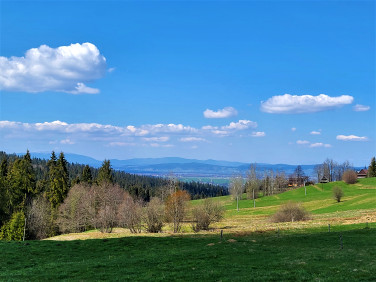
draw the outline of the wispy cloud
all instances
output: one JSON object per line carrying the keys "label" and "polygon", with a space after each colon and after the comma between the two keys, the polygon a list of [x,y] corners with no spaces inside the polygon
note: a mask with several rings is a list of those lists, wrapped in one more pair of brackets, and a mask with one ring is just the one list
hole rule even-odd
{"label": "wispy cloud", "polygon": [[353,111],[359,112],[366,111],[370,110],[370,106],[363,105],[359,104],[355,104],[357,105],[353,106]]}
{"label": "wispy cloud", "polygon": [[104,76],[106,69],[106,59],[100,52],[96,46],[91,43],[86,43],[80,44],[79,43],[66,46],[61,46],[57,48],[52,48],[46,45],[41,45],[40,47],[27,50],[24,57],[6,57],[0,56],[0,89],[4,91],[20,91],[32,93],[50,91],[65,92],[75,94],[94,94],[99,93],[99,89],[89,87],[84,84],[98,79]]}
{"label": "wispy cloud", "polygon": [[323,147],[328,148],[333,147],[329,144],[325,144],[320,142],[318,143],[313,143],[309,145],[309,147],[314,148],[319,147]]}
{"label": "wispy cloud", "polygon": [[185,137],[178,139],[182,142],[207,142],[207,140],[203,138],[197,137]]}
{"label": "wispy cloud", "polygon": [[159,137],[155,137],[143,138],[144,141],[153,142],[167,142],[170,138],[167,136],[163,136]]}
{"label": "wispy cloud", "polygon": [[337,135],[336,139],[338,140],[345,141],[368,141],[368,138],[365,136],[359,137],[361,136],[351,135]]}
{"label": "wispy cloud", "polygon": [[265,132],[252,132],[251,136],[254,137],[265,137],[266,136]]}
{"label": "wispy cloud", "polygon": [[296,144],[301,145],[307,146],[311,148],[315,148],[320,147],[328,148],[332,147],[332,145],[323,143],[322,142],[312,143],[310,141],[304,140],[298,140],[297,139]]}
{"label": "wispy cloud", "polygon": [[292,132],[296,132],[294,131],[298,130],[294,127],[292,127],[291,130]]}
{"label": "wispy cloud", "polygon": [[206,109],[203,113],[204,117],[207,118],[226,118],[236,116],[238,113],[236,109],[232,107],[225,107],[225,108],[215,111],[208,109]]}
{"label": "wispy cloud", "polygon": [[296,114],[309,113],[323,111],[344,106],[353,102],[353,97],[348,95],[344,95],[336,97],[331,97],[325,94],[321,94],[317,96],[307,95],[300,95],[302,96],[295,95],[285,94],[278,96],[274,96],[270,98],[266,101],[261,103],[261,110],[267,113],[282,114]]}
{"label": "wispy cloud", "polygon": [[310,134],[313,135],[321,135],[321,132],[319,131],[311,131]]}
{"label": "wispy cloud", "polygon": [[71,140],[67,138],[68,139],[61,140],[60,142],[61,144],[65,144],[72,145],[76,143]]}

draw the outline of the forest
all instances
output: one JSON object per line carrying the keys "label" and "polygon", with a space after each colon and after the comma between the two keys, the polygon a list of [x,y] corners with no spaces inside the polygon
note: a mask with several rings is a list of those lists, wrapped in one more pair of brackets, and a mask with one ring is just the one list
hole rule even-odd
{"label": "forest", "polygon": [[[114,189],[122,195],[128,195],[137,202],[148,203],[152,197],[163,198],[164,191],[173,184],[175,190],[185,191],[190,198],[195,199],[227,195],[229,190],[225,187],[195,182],[186,183],[180,182],[172,176],[168,179],[148,176],[141,176],[113,170],[109,161],[105,160],[102,166],[98,169],[81,164],[67,163],[63,151],[57,156],[53,151],[49,160],[33,158],[28,151],[24,156],[0,152],[0,239],[19,240],[23,237],[32,238],[40,238],[52,236],[61,232],[58,226],[59,208],[67,197],[72,187],[88,187],[81,197],[75,200],[79,202],[90,201],[85,197],[93,191],[95,200],[92,205],[97,206],[100,201],[99,196],[107,199],[110,189]],[[24,223],[28,217],[31,222],[34,217],[34,226],[43,221],[49,226],[42,226],[35,232],[30,228],[24,231]],[[46,233],[42,235],[37,234],[41,229]],[[98,193],[102,188],[103,194]]]}

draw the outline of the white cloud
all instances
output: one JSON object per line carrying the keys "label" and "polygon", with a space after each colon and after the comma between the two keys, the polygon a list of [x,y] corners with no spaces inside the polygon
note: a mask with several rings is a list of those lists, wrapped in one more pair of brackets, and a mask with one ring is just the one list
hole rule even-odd
{"label": "white cloud", "polygon": [[311,143],[309,141],[305,140],[297,140],[296,143],[300,145],[305,145]]}
{"label": "white cloud", "polygon": [[322,133],[319,131],[311,131],[310,134],[313,135],[319,135]]}
{"label": "white cloud", "polygon": [[226,126],[222,126],[221,129],[224,130],[242,130],[250,128],[255,128],[257,127],[257,123],[249,120],[240,120],[237,122],[232,122],[228,125]]}
{"label": "white cloud", "polygon": [[216,111],[210,110],[211,109],[206,109],[203,114],[205,118],[226,118],[234,116],[236,116],[238,113],[236,109],[232,107],[225,107],[224,109],[220,109]]}
{"label": "white cloud", "polygon": [[206,142],[207,140],[203,138],[197,137],[185,137],[178,139],[182,142]]}
{"label": "white cloud", "polygon": [[150,142],[150,141],[153,142],[167,142],[170,138],[166,136],[161,136],[163,137],[155,137],[143,138],[143,140]]}
{"label": "white cloud", "polygon": [[60,143],[62,144],[66,144],[71,145],[76,143],[69,139],[63,139],[65,140],[61,140]]}
{"label": "white cloud", "polygon": [[282,113],[286,114],[309,113],[323,111],[344,106],[353,102],[354,98],[348,95],[344,95],[337,97],[331,97],[325,94],[321,94],[317,96],[307,95],[303,95],[299,96],[297,95],[283,94],[285,95],[274,96],[270,98],[266,101],[261,103],[261,110],[267,113]]}
{"label": "white cloud", "polygon": [[254,137],[262,137],[266,136],[265,132],[252,132],[251,136]]}
{"label": "white cloud", "polygon": [[99,93],[99,89],[88,87],[84,83],[91,82],[104,76],[106,69],[106,59],[100,52],[96,46],[91,43],[77,43],[66,46],[61,46],[57,48],[52,48],[46,45],[41,45],[40,47],[27,50],[24,57],[13,57],[7,58],[0,55],[0,90],[7,91],[19,91],[32,93],[50,91],[65,92],[75,94],[94,94]]}
{"label": "white cloud", "polygon": [[353,135],[337,135],[336,139],[338,140],[345,141],[368,141],[368,138],[364,136],[362,137],[357,136]]}
{"label": "white cloud", "polygon": [[331,146],[330,144],[326,144],[319,142],[321,143],[314,143],[310,144],[310,146],[308,147],[314,148],[319,147],[330,148]]}
{"label": "white cloud", "polygon": [[355,104],[357,105],[353,106],[353,111],[359,112],[366,111],[370,110],[370,106],[363,105],[359,104]]}
{"label": "white cloud", "polygon": [[169,144],[165,144],[155,143],[151,143],[150,146],[152,147],[156,147],[169,148],[174,146],[175,145]]}
{"label": "white cloud", "polygon": [[297,128],[293,127],[291,129],[292,132],[295,132],[297,130],[295,129]]}

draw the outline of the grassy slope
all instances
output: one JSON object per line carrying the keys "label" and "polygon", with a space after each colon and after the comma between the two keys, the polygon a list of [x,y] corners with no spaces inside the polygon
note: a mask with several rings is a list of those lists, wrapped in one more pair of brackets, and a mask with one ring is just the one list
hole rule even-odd
{"label": "grassy slope", "polygon": [[[216,281],[245,280],[312,280],[343,281],[374,280],[376,276],[376,245],[375,241],[376,229],[376,217],[370,217],[369,229],[365,229],[364,217],[356,224],[344,225],[340,222],[332,227],[332,232],[328,233],[326,224],[338,218],[361,217],[364,213],[374,216],[376,209],[376,178],[361,180],[357,185],[347,185],[341,182],[327,184],[308,188],[308,194],[304,197],[304,187],[281,194],[257,199],[257,207],[253,208],[253,201],[245,200],[240,201],[241,211],[236,213],[236,204],[228,197],[220,197],[213,200],[223,202],[227,211],[224,221],[215,226],[225,229],[225,239],[220,241],[217,230],[204,235],[169,236],[165,233],[152,236],[123,237],[111,239],[81,240],[64,242],[60,241],[32,241],[26,244],[19,242],[0,242],[0,280],[54,280],[58,279],[73,280],[200,280]],[[302,223],[289,223],[280,225],[268,222],[267,218],[283,203],[290,200],[301,202],[314,215],[314,219],[301,228]],[[342,203],[337,203],[332,198],[332,188],[336,184],[346,192]],[[96,232],[87,232],[82,235],[92,238],[102,236]],[[339,249],[339,231],[343,235],[344,249]],[[58,239],[79,238],[79,233],[77,238],[71,235],[64,235]],[[111,234],[115,237],[125,235],[121,234]],[[329,216],[329,221],[320,221]],[[275,232],[280,227],[280,236]],[[250,221],[257,227],[249,226]],[[193,206],[200,201],[192,201]]]}
{"label": "grassy slope", "polygon": [[342,231],[344,249],[340,249],[339,233],[281,234],[279,238],[275,233],[251,234],[240,236],[226,235],[221,242],[218,235],[194,236],[144,237],[128,237],[105,240],[93,240],[58,242],[60,241],[32,241],[26,245],[21,242],[0,242],[1,255],[0,266],[0,280],[97,280],[149,280],[213,281],[290,280],[350,281],[371,280],[376,277],[376,245],[375,240],[376,228]]}

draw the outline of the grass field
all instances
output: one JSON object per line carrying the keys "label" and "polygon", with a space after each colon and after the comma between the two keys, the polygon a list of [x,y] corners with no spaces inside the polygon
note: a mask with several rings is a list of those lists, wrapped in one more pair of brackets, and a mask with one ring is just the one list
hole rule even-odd
{"label": "grass field", "polygon": [[[184,226],[182,235],[171,235],[171,226],[166,226],[163,233],[134,235],[123,229],[116,229],[112,234],[104,234],[94,230],[78,234],[66,234],[43,241],[17,242],[0,241],[0,281],[7,280],[127,280],[234,281],[271,280],[275,281],[298,280],[338,281],[376,281],[376,178],[360,180],[356,185],[348,185],[342,182],[307,187],[307,196],[303,187],[280,194],[256,199],[256,208],[253,208],[253,201],[244,199],[240,203],[240,211],[236,212],[236,204],[229,196],[213,198],[226,207],[225,220],[215,224],[211,231],[194,234],[188,222]],[[273,223],[268,219],[280,205],[290,200],[300,202],[312,215],[312,220],[304,222],[282,223]],[[338,203],[332,198],[332,189],[335,184],[344,190],[344,200]],[[224,239],[220,239],[220,230],[224,230]],[[191,205],[197,205],[201,200],[191,201]],[[341,249],[340,237],[342,237],[343,249]],[[328,224],[332,225],[329,233]]]}
{"label": "grass field", "polygon": [[[331,281],[373,281],[376,277],[376,225],[371,228],[328,233],[319,231],[303,234],[287,233],[281,232],[278,237],[276,232],[241,234],[225,234],[222,241],[218,235],[197,235],[158,237],[128,237],[108,239],[65,241],[32,241],[27,243],[19,242],[0,242],[1,255],[0,266],[0,280],[36,280],[40,281],[51,280],[68,280],[72,281],[105,280],[160,281],[164,280],[199,281],[256,281],[264,280],[283,281],[308,280]],[[340,246],[340,235],[342,234],[343,250]]]}

